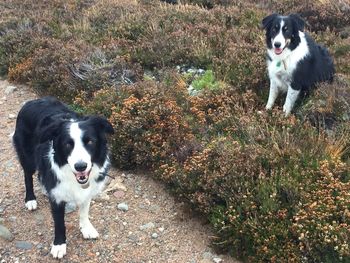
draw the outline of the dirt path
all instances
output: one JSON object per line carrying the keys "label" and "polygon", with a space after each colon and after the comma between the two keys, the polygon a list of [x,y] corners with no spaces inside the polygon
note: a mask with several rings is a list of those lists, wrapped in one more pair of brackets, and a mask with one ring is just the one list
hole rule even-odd
{"label": "dirt path", "polygon": [[[100,234],[100,239],[93,241],[83,240],[78,227],[78,216],[76,211],[66,214],[67,240],[67,255],[61,262],[187,262],[191,263],[222,262],[238,262],[226,256],[215,254],[210,247],[210,236],[212,236],[209,226],[200,221],[198,217],[193,217],[183,204],[179,204],[166,190],[163,185],[144,175],[130,174],[113,169],[109,174],[116,178],[110,183],[109,188],[115,187],[93,202],[90,215],[91,221]],[[35,98],[35,94],[26,86],[16,86],[15,90],[9,88],[10,84],[6,81],[0,79],[0,227],[8,229],[12,235],[7,238],[0,237],[0,262],[58,262],[50,258],[50,248],[53,238],[52,221],[48,202],[36,184],[35,188],[38,200],[38,210],[31,212],[26,210],[24,204],[24,186],[23,175],[12,146],[11,139],[11,134],[14,130],[16,114],[25,101]],[[127,212],[117,208],[122,202],[128,206]]]}

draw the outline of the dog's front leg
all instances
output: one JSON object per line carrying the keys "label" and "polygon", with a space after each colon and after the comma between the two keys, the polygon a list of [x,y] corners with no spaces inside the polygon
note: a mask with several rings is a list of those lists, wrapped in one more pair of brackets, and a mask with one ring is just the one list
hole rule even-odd
{"label": "dog's front leg", "polygon": [[99,234],[98,233],[91,223],[88,216],[89,215],[89,211],[91,199],[85,202],[81,205],[80,206],[79,213],[80,211],[79,225],[80,223],[80,229],[85,239],[93,239],[98,238]]}
{"label": "dog's front leg", "polygon": [[270,85],[269,96],[268,101],[266,106],[266,110],[268,110],[272,109],[273,106],[278,95],[279,91],[277,83],[275,81],[271,81]]}
{"label": "dog's front leg", "polygon": [[54,200],[50,200],[50,201],[54,223],[54,229],[55,235],[53,244],[51,249],[51,253],[54,258],[62,258],[66,253],[66,232],[64,219],[65,211],[65,204],[66,203],[62,202],[58,205]]}
{"label": "dog's front leg", "polygon": [[300,90],[296,90],[294,89],[290,86],[288,86],[287,94],[285,103],[283,107],[283,112],[284,112],[286,117],[289,116],[299,95],[300,94]]}

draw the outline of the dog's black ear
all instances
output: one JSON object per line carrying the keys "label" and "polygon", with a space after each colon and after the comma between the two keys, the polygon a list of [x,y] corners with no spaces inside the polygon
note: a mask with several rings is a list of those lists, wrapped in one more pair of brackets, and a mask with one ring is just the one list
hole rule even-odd
{"label": "dog's black ear", "polygon": [[39,133],[40,135],[39,139],[39,143],[42,143],[53,140],[58,134],[63,124],[63,122],[61,121],[57,121],[52,123],[51,124],[40,129]]}
{"label": "dog's black ear", "polygon": [[108,134],[114,134],[114,130],[112,125],[111,124],[106,118],[98,116],[91,116],[89,119],[97,128],[102,130],[103,131]]}
{"label": "dog's black ear", "polygon": [[271,24],[274,19],[278,17],[278,15],[279,14],[276,13],[272,14],[266,17],[262,20],[262,27],[263,29],[267,29]]}
{"label": "dog's black ear", "polygon": [[297,26],[298,30],[300,31],[304,31],[305,23],[305,21],[297,14],[291,14],[290,16],[293,20]]}

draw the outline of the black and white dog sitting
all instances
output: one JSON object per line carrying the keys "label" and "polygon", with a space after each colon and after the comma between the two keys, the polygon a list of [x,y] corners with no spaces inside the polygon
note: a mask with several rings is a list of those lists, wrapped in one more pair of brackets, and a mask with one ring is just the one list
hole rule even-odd
{"label": "black and white dog sitting", "polygon": [[270,88],[268,101],[266,107],[268,110],[272,108],[277,97],[280,92],[286,92],[287,96],[283,107],[283,111],[287,117],[291,112],[298,97],[301,92],[307,92],[319,82],[326,81],[332,81],[335,70],[332,59],[325,48],[317,44],[308,34],[304,33],[304,22],[300,16],[296,14],[292,14],[288,16],[282,16],[277,14],[273,14],[266,17],[262,20],[262,25],[266,31],[267,59],[268,70],[270,81]]}
{"label": "black and white dog sitting", "polygon": [[93,239],[98,237],[98,233],[89,220],[88,216],[91,199],[101,191],[104,185],[109,162],[106,135],[114,132],[110,123],[104,118],[96,116],[80,116],[66,107],[66,105],[51,97],[29,101],[23,106],[18,115],[13,140],[16,151],[24,171],[26,192],[25,205],[29,211],[38,208],[33,189],[33,175],[37,169],[40,183],[48,196],[51,207],[54,224],[54,241],[50,252],[54,258],[62,258],[66,253],[66,238],[64,217],[66,203],[74,203],[79,206],[80,226],[83,237],[87,239]]}

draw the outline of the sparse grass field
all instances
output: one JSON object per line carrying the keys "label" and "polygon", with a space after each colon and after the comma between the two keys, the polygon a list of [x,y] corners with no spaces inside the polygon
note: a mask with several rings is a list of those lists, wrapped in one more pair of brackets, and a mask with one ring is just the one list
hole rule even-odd
{"label": "sparse grass field", "polygon": [[[350,262],[350,256],[350,125],[350,5],[348,1],[271,1],[186,0],[176,6],[157,1],[137,0],[24,1],[11,0],[1,3],[0,34],[0,73],[13,81],[30,84],[38,93],[58,96],[79,111],[102,114],[109,118],[117,131],[112,140],[112,153],[114,164],[124,169],[147,168],[152,175],[168,184],[175,193],[192,203],[193,207],[208,217],[217,234],[213,241],[216,246],[250,262]],[[331,84],[321,84],[311,96],[302,99],[291,118],[284,118],[280,108],[276,107],[272,112],[264,112],[264,106],[268,90],[265,62],[264,32],[260,29],[260,21],[266,15],[273,12],[288,13],[299,12],[307,22],[307,30],[321,43],[327,46],[334,58],[337,72],[336,80]],[[204,69],[205,73],[200,76],[178,73],[177,65]],[[189,95],[187,88],[191,85],[198,91],[198,95]]]}

